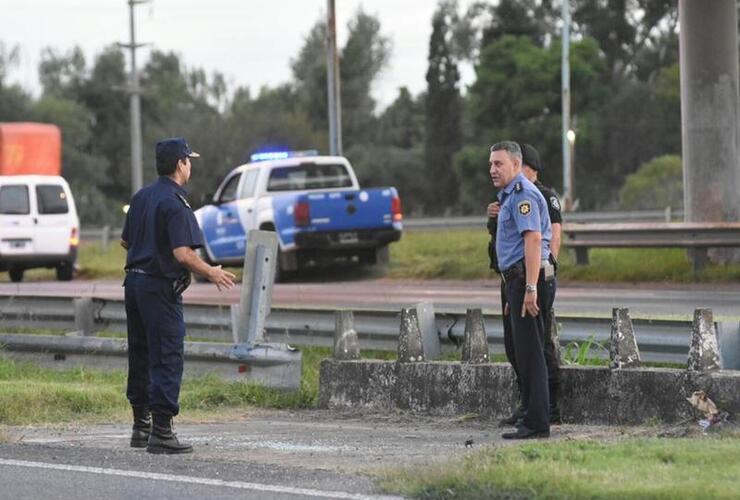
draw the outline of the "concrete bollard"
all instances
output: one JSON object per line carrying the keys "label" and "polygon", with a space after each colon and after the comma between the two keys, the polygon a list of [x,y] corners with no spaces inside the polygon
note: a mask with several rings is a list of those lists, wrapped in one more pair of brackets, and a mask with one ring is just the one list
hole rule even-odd
{"label": "concrete bollard", "polygon": [[638,367],[641,365],[640,356],[635,336],[633,325],[630,317],[628,308],[614,308],[611,331],[610,352],[610,369],[616,369]]}
{"label": "concrete bollard", "polygon": [[481,308],[473,308],[466,311],[466,316],[462,354],[462,362],[475,364],[486,363],[489,361],[488,345]]}
{"label": "concrete bollard", "polygon": [[352,311],[335,311],[335,326],[333,355],[334,359],[341,360],[356,360],[360,358],[360,351],[357,333],[354,327],[354,319]]}
{"label": "concrete bollard", "polygon": [[423,353],[426,360],[438,359],[441,354],[441,349],[439,335],[436,324],[434,307],[433,303],[427,302],[421,302],[415,305],[422,338]]}
{"label": "concrete bollard", "polygon": [[691,340],[687,366],[688,370],[697,371],[706,371],[719,370],[721,367],[716,331],[713,319],[713,314],[711,309],[696,309],[694,315]]}
{"label": "concrete bollard", "polygon": [[84,297],[86,298],[74,298],[74,311],[75,327],[77,332],[76,335],[91,336],[95,331],[94,305],[95,306],[93,298]]}
{"label": "concrete bollard", "polygon": [[401,313],[401,319],[398,349],[398,362],[404,363],[409,362],[419,362],[424,360],[422,340],[416,308],[402,308]]}

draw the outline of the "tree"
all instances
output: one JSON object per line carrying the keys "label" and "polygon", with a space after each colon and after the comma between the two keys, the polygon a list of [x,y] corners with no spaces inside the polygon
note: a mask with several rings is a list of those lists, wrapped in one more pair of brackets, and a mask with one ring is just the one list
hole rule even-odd
{"label": "tree", "polygon": [[626,180],[619,193],[621,208],[625,210],[656,209],[662,209],[666,207],[683,208],[683,174],[681,157],[676,155],[665,155],[654,159],[644,164],[634,173],[627,176]]}
{"label": "tree", "polygon": [[9,48],[0,40],[0,121],[16,121],[24,119],[30,114],[31,98],[19,85],[8,85],[6,81],[10,69],[18,63],[19,59],[19,51],[17,45]]}
{"label": "tree", "polygon": [[461,123],[462,107],[458,88],[459,76],[456,59],[453,55],[450,45],[451,35],[451,26],[456,18],[456,1],[440,3],[432,19],[432,33],[429,46],[428,67],[426,78],[427,83],[424,160],[429,181],[427,203],[431,211],[439,213],[451,208],[456,201],[459,180],[452,166],[452,157],[460,148],[462,140]]}
{"label": "tree", "polygon": [[377,140],[378,144],[389,145],[405,149],[411,148],[421,144],[424,137],[424,102],[423,98],[414,99],[407,87],[401,87],[395,101],[389,105],[379,118]]}
{"label": "tree", "polygon": [[[342,110],[343,143],[347,146],[371,140],[376,128],[374,120],[375,103],[370,94],[372,85],[387,62],[390,54],[390,41],[380,33],[380,23],[375,16],[368,15],[361,8],[348,23],[349,36],[345,45],[340,52],[340,86]],[[328,129],[327,70],[327,29],[326,24],[322,19],[314,25],[306,39],[298,57],[291,63],[299,98],[311,121],[312,127],[322,130]]]}

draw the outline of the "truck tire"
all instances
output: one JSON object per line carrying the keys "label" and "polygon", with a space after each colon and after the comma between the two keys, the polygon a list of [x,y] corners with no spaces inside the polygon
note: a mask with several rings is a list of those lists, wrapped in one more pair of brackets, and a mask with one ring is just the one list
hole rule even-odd
{"label": "truck tire", "polygon": [[14,282],[20,282],[23,280],[24,270],[20,268],[15,268],[15,267],[9,269],[9,276],[11,281]]}
{"label": "truck tire", "polygon": [[69,262],[65,262],[56,267],[56,277],[58,281],[71,281],[74,276],[74,265]]}

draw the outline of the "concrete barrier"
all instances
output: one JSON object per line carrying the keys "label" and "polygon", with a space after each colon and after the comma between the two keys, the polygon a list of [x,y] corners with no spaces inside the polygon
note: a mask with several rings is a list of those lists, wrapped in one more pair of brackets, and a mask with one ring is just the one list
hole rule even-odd
{"label": "concrete barrier", "polygon": [[[499,418],[509,415],[517,402],[513,371],[507,363],[477,364],[442,362],[400,363],[379,360],[343,361],[328,359],[321,363],[319,406],[323,408],[360,407],[383,412],[403,410],[415,413],[448,416],[476,413],[484,417]],[[632,425],[654,422],[676,423],[691,417],[693,410],[686,400],[694,391],[703,390],[717,405],[720,410],[735,414],[740,413],[740,373],[735,371],[698,372],[676,369],[648,368],[614,370],[606,367],[586,367],[564,366],[561,371],[561,410],[564,423]]]}

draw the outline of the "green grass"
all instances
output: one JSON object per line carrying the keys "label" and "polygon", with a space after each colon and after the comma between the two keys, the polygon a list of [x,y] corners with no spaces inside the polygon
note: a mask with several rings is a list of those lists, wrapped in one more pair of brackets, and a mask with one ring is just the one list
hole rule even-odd
{"label": "green grass", "polygon": [[[5,358],[0,358],[0,424],[13,425],[82,421],[124,420],[128,418],[129,406],[125,396],[126,375],[124,371],[105,371],[82,368],[61,371],[42,368],[28,362],[18,362]],[[181,392],[180,401],[184,418],[207,418],[232,411],[253,408],[312,408],[317,401],[320,361],[331,356],[331,348],[306,347],[301,349],[303,357],[301,386],[299,390],[290,392],[276,390],[244,382],[227,382],[213,375],[184,379]],[[363,357],[381,359],[395,359],[396,352],[369,351],[363,353]]]}
{"label": "green grass", "polygon": [[636,439],[607,443],[591,441],[549,442],[490,448],[457,461],[428,467],[388,471],[382,476],[381,483],[384,490],[426,499],[497,499],[501,498],[566,499],[608,498],[612,499],[737,498],[740,481],[740,435],[689,439]]}
{"label": "green grass", "polygon": [[[487,245],[489,237],[484,228],[480,230],[406,231],[400,242],[391,245],[391,264],[386,267],[340,268],[336,273],[335,279],[368,279],[386,277],[401,279],[489,279],[497,276],[488,267]],[[740,264],[710,265],[696,277],[692,274],[690,261],[682,249],[594,249],[589,252],[590,264],[586,266],[576,266],[572,252],[565,250],[560,255],[559,281],[622,282],[656,282],[679,283],[702,282],[740,282]],[[122,279],[126,252],[118,245],[113,243],[104,250],[98,243],[82,242],[79,253],[80,279]],[[27,270],[25,280],[51,280],[55,278],[53,269]],[[290,280],[321,280],[326,278],[325,270],[304,272]],[[237,276],[241,276],[241,268],[230,268]],[[0,281],[8,281],[7,273],[0,273]]]}
{"label": "green grass", "polygon": [[[690,262],[683,249],[594,249],[589,252],[590,264],[586,266],[576,266],[572,252],[565,249],[561,252],[558,278],[562,281],[626,282],[692,282],[696,281],[715,282],[740,282],[740,264],[722,265],[711,265],[696,277],[692,275]],[[462,230],[405,232],[400,242],[391,246],[391,263],[386,275],[396,278],[436,279],[487,279],[496,275],[488,267],[487,244],[490,238],[485,230]]]}

